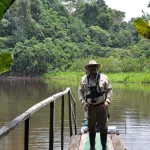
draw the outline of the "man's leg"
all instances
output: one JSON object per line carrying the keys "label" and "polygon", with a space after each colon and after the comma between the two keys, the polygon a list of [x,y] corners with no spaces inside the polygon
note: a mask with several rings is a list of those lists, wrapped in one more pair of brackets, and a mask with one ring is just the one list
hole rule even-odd
{"label": "man's leg", "polygon": [[88,121],[89,135],[90,146],[90,150],[95,150],[95,140],[96,132],[95,131],[96,119],[95,106],[89,106],[88,113],[89,117],[88,115]]}
{"label": "man's leg", "polygon": [[95,150],[95,139],[96,133],[89,133],[89,137],[90,145],[90,150]]}
{"label": "man's leg", "polygon": [[96,115],[97,119],[97,122],[100,129],[100,137],[102,148],[102,150],[107,150],[107,118],[108,114],[107,116],[107,110],[103,108],[103,105],[100,105],[98,110],[97,113],[97,117]]}
{"label": "man's leg", "polygon": [[101,140],[102,150],[107,150],[107,144],[106,146],[107,140],[107,129],[102,129],[104,130],[100,130],[100,138]]}

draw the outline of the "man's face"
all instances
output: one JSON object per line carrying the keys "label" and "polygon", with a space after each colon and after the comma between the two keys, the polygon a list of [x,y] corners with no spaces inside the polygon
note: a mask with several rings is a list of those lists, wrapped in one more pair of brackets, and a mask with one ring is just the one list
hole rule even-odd
{"label": "man's face", "polygon": [[90,65],[88,68],[89,73],[94,75],[95,74],[96,74],[98,69],[97,65]]}

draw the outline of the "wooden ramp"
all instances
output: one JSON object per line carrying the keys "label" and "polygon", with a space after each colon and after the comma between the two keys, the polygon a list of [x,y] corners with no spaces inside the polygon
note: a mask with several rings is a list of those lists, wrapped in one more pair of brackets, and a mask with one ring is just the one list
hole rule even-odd
{"label": "wooden ramp", "polygon": [[[71,137],[68,148],[66,149],[69,150],[89,150],[90,145],[89,144],[89,138],[88,133],[80,135],[75,135]],[[124,143],[120,140],[119,136],[115,134],[108,134],[108,138],[107,142],[108,150],[126,150]],[[96,143],[95,146],[96,150],[102,150],[102,149],[100,141],[100,135],[98,132],[96,135],[96,140],[95,138]]]}

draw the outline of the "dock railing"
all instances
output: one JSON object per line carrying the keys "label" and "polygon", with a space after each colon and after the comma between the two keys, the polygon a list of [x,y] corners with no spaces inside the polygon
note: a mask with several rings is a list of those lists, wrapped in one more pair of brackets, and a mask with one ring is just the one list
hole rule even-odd
{"label": "dock railing", "polygon": [[50,120],[49,139],[49,150],[53,150],[54,148],[54,111],[55,107],[54,106],[54,102],[60,97],[62,97],[61,110],[61,150],[65,149],[64,148],[64,99],[64,95],[68,94],[68,104],[69,116],[69,120],[70,138],[73,134],[73,127],[72,122],[74,125],[74,132],[75,136],[77,134],[76,117],[76,102],[73,96],[69,87],[64,91],[59,93],[58,93],[36,104],[20,115],[6,125],[1,128],[0,131],[0,139],[4,137],[6,135],[12,130],[16,128],[18,126],[23,123],[25,124],[24,129],[24,150],[29,150],[29,139],[30,141],[29,134],[29,129],[30,117],[39,110],[48,105],[49,103],[50,107]]}

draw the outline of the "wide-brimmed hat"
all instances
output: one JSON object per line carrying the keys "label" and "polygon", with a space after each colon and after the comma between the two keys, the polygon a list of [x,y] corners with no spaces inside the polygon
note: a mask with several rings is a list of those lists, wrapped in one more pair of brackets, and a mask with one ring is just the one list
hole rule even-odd
{"label": "wide-brimmed hat", "polygon": [[98,64],[95,60],[91,60],[90,59],[89,64],[85,65],[85,69],[87,70],[89,66],[93,65],[92,66],[94,65],[98,67],[98,70],[101,66],[101,64]]}

